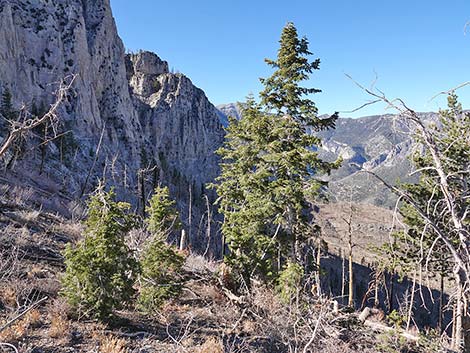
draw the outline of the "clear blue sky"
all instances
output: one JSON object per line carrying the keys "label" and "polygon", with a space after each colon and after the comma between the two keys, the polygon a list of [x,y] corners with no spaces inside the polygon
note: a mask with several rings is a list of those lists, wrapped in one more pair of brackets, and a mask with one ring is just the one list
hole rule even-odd
{"label": "clear blue sky", "polygon": [[[310,85],[324,91],[313,96],[321,113],[352,110],[370,99],[345,76],[346,72],[365,85],[371,84],[377,72],[378,78],[376,86],[392,97],[401,97],[417,111],[431,111],[445,106],[445,98],[429,100],[438,92],[452,88],[470,79],[470,25],[465,34],[465,27],[470,18],[470,0],[397,0],[393,1],[361,0],[292,0],[288,1],[266,0],[220,0],[216,1],[164,0],[110,0],[119,31],[127,49],[134,51],[141,49],[153,51],[169,63],[170,67],[187,75],[199,87],[203,89],[214,104],[242,101],[250,93],[256,94],[262,89],[257,78],[270,76],[271,71],[264,62],[264,58],[275,58],[282,27],[289,21],[294,22],[300,34],[309,38],[311,51],[321,59],[321,69],[312,76]],[[340,115],[353,117],[384,113],[384,105],[375,105],[354,113]],[[465,108],[470,108],[470,86],[458,91]]]}

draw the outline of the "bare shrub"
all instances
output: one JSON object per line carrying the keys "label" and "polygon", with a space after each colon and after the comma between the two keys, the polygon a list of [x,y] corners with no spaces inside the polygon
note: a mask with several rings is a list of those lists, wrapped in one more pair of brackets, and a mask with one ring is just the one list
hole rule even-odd
{"label": "bare shrub", "polygon": [[83,233],[84,227],[82,223],[75,221],[68,221],[66,222],[60,222],[52,226],[52,231],[55,233],[60,233],[65,235],[69,237],[71,241],[78,241],[81,237]]}
{"label": "bare shrub", "polygon": [[216,273],[220,266],[220,262],[212,261],[209,260],[200,255],[193,254],[189,254],[186,258],[185,269],[192,272],[197,273]]}
{"label": "bare shrub", "polygon": [[138,228],[140,229],[132,229],[128,234],[126,238],[126,242],[129,249],[133,251],[135,254],[139,259],[142,252],[145,248],[147,243],[151,237],[149,233],[144,229],[142,228]]}

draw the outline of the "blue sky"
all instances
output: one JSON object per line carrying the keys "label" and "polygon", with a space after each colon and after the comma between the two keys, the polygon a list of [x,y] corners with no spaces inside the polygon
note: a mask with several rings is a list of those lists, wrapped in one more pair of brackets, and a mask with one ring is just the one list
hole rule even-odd
{"label": "blue sky", "polygon": [[[275,58],[282,27],[289,21],[294,22],[300,34],[306,36],[310,42],[310,50],[321,59],[321,69],[313,74],[309,85],[324,91],[312,97],[322,113],[351,111],[371,99],[345,76],[345,72],[367,87],[378,77],[376,86],[391,97],[401,97],[413,108],[419,111],[431,111],[445,106],[445,97],[430,100],[434,95],[470,80],[470,27],[465,31],[466,24],[470,19],[470,1],[466,0],[398,0],[394,1],[350,0],[292,0],[288,1],[266,0],[221,0],[217,1],[161,0],[110,0],[120,35],[127,49],[134,51],[141,49],[153,51],[169,63],[170,67],[187,75],[199,87],[203,89],[213,104],[243,101],[249,93],[257,94],[262,88],[257,78],[269,76],[272,71],[264,62],[264,58]],[[341,113],[345,117],[354,117],[388,112],[383,105],[374,105],[351,114]],[[458,91],[465,108],[470,107],[470,85]]]}

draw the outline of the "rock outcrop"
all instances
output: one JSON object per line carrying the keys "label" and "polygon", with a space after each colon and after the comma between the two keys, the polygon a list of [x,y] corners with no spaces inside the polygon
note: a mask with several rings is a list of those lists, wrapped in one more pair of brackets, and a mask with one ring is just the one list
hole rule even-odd
{"label": "rock outcrop", "polygon": [[[24,103],[31,108],[46,107],[52,102],[57,85],[69,75],[77,75],[73,87],[61,108],[58,130],[63,136],[47,143],[43,156],[37,148],[37,136],[33,135],[28,138],[30,151],[17,160],[12,173],[41,185],[52,185],[64,195],[73,199],[91,191],[98,178],[116,187],[123,198],[130,200],[138,207],[141,194],[148,193],[156,183],[169,184],[173,196],[178,196],[178,204],[194,247],[205,247],[205,226],[201,219],[205,213],[203,194],[214,196],[204,188],[205,184],[212,181],[218,172],[218,162],[214,152],[223,140],[223,130],[216,110],[208,100],[203,91],[195,87],[186,76],[169,72],[168,64],[153,53],[143,52],[126,55],[113,18],[109,0],[0,0],[0,94],[6,89],[11,90],[14,105],[18,108]],[[192,221],[188,219],[189,200],[186,191],[192,187]],[[44,158],[44,171],[37,171]],[[198,229],[200,223],[204,229]]]}

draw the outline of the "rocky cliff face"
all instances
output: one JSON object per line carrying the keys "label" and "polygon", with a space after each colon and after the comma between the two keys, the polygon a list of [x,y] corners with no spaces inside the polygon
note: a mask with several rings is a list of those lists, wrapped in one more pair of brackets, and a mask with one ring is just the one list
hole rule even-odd
{"label": "rocky cliff face", "polygon": [[[18,108],[25,102],[30,108],[46,107],[52,102],[57,84],[69,75],[77,74],[73,88],[61,108],[57,130],[64,136],[48,143],[42,156],[38,148],[38,136],[28,136],[27,144],[30,152],[17,159],[12,173],[40,185],[55,185],[50,187],[68,197],[76,197],[91,190],[98,177],[116,186],[124,198],[131,199],[137,205],[143,193],[147,194],[156,183],[168,184],[174,196],[179,196],[179,205],[187,228],[191,223],[192,242],[199,243],[205,235],[195,224],[204,224],[201,220],[204,214],[202,196],[208,194],[203,185],[213,180],[218,171],[217,159],[213,152],[223,140],[223,131],[217,112],[201,90],[195,87],[186,76],[169,72],[167,63],[154,54],[146,52],[126,55],[112,16],[109,0],[0,0],[0,94],[7,88],[12,92],[14,106]],[[189,201],[182,191],[192,188],[192,221],[187,218]],[[41,164],[41,158],[45,161],[44,171],[39,175],[37,166]]]}
{"label": "rocky cliff face", "polygon": [[203,91],[195,87],[188,78],[181,74],[173,74],[168,72],[168,64],[162,61],[153,53],[144,52],[139,54],[133,54],[126,56],[130,86],[134,102],[146,140],[146,145],[152,155],[157,156],[162,153],[169,167],[178,171],[200,187],[205,183],[213,180],[218,172],[218,161],[214,151],[219,148],[223,140],[223,135],[216,108],[207,100]]}

